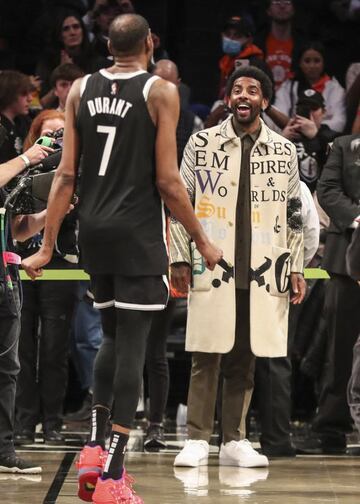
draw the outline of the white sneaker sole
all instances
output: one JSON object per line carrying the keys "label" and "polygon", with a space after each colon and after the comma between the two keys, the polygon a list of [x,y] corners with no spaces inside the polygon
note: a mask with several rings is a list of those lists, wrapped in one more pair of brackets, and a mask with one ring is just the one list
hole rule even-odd
{"label": "white sneaker sole", "polygon": [[219,457],[219,465],[224,466],[232,466],[248,468],[259,467],[268,467],[270,462],[266,459],[262,460],[256,459],[244,461],[243,462],[238,460],[226,457]]}
{"label": "white sneaker sole", "polygon": [[25,469],[21,469],[16,467],[11,467],[11,468],[4,466],[0,466],[0,473],[17,474],[39,474],[42,472],[42,468],[40,466],[38,467],[33,467]]}
{"label": "white sneaker sole", "polygon": [[207,466],[208,464],[208,457],[205,457],[196,462],[184,459],[179,458],[179,461],[176,457],[174,463],[174,467],[190,467],[194,468],[202,466]]}

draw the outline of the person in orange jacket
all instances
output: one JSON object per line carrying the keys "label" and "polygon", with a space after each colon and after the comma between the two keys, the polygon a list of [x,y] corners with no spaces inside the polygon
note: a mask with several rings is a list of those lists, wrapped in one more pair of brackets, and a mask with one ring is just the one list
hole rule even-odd
{"label": "person in orange jacket", "polygon": [[250,22],[243,17],[237,16],[232,16],[226,22],[222,34],[222,50],[224,54],[219,62],[220,72],[220,80],[219,99],[223,98],[227,79],[236,68],[243,65],[254,65],[262,68],[267,74],[271,73],[264,61],[264,53],[260,48],[253,44],[253,28]]}

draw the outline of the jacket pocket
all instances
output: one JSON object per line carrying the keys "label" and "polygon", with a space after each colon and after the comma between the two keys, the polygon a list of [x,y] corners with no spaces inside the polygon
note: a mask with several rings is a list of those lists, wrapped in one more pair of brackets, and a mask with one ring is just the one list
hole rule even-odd
{"label": "jacket pocket", "polygon": [[206,267],[204,259],[199,252],[196,247],[194,242],[191,242],[192,269],[192,291],[207,291],[211,290],[212,286],[212,272]]}
{"label": "jacket pocket", "polygon": [[275,246],[271,246],[271,252],[272,264],[270,270],[270,279],[269,283],[270,289],[269,288],[270,295],[280,297],[287,297],[289,293],[290,285],[290,273],[291,269],[290,254],[290,250],[286,248]]}

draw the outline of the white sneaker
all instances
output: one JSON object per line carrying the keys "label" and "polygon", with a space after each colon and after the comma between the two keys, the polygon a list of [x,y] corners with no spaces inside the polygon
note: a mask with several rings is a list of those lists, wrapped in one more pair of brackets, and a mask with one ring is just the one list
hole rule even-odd
{"label": "white sneaker", "polygon": [[176,457],[174,461],[174,466],[181,467],[193,467],[204,466],[208,465],[209,445],[207,441],[201,440],[186,440],[185,445],[178,455]]}
{"label": "white sneaker", "polygon": [[251,445],[251,443],[246,439],[239,441],[232,441],[221,445],[219,459],[220,465],[246,467],[267,467],[269,464],[268,458],[264,455],[259,454]]}

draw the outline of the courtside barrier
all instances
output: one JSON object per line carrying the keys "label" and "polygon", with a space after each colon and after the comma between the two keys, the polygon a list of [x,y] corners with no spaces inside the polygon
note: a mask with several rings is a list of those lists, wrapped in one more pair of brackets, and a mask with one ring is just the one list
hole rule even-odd
{"label": "courtside barrier", "polygon": [[[38,280],[89,280],[89,275],[80,269],[60,270],[56,270],[44,269],[42,277],[39,277]],[[326,271],[319,268],[306,268],[305,271],[305,279],[328,279],[329,277]],[[23,270],[20,270],[20,276],[21,280],[30,280],[30,279]]]}

